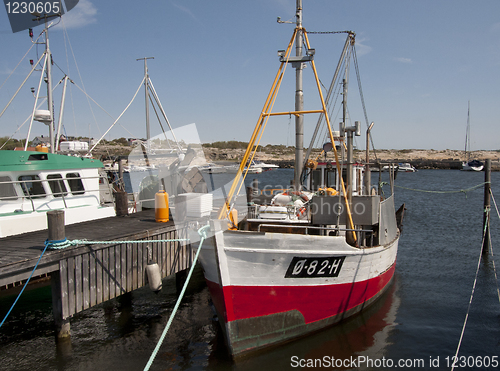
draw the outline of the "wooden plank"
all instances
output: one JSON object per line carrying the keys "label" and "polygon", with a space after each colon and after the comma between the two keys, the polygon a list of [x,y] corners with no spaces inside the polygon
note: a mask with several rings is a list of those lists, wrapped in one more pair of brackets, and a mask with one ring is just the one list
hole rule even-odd
{"label": "wooden plank", "polygon": [[72,257],[67,259],[68,264],[67,265],[67,269],[68,275],[67,273],[68,291],[67,289],[68,297],[68,317],[69,317],[76,313],[75,296],[75,266],[74,257]]}
{"label": "wooden plank", "polygon": [[138,249],[137,264],[137,271],[138,287],[143,287],[144,285],[144,269],[143,258],[146,247],[143,243],[142,245],[140,245]]}
{"label": "wooden plank", "polygon": [[82,281],[82,256],[80,255],[75,257],[74,262],[75,260],[75,307],[76,313],[80,312],[83,308],[83,300]]}
{"label": "wooden plank", "polygon": [[143,285],[146,285],[146,271],[145,271],[148,261],[148,257],[149,255],[147,246],[143,246],[142,266],[141,277],[142,275]]}
{"label": "wooden plank", "polygon": [[66,259],[59,261],[60,270],[59,268],[60,275],[61,293],[61,297],[62,317],[63,319],[67,319],[70,315],[69,314],[68,289],[68,263]]}
{"label": "wooden plank", "polygon": [[132,259],[131,263],[132,271],[132,282],[131,289],[134,290],[138,288],[138,260],[137,262],[138,256],[138,251],[141,247],[144,244],[135,244],[132,248]]}
{"label": "wooden plank", "polygon": [[125,288],[126,292],[132,291],[133,287],[132,280],[133,263],[132,258],[133,260],[133,254],[132,252],[134,248],[135,247],[133,246],[137,244],[132,244],[127,244],[126,260],[127,261],[126,268],[126,283]]}
{"label": "wooden plank", "polygon": [[96,260],[95,258],[96,268],[96,304],[99,304],[103,302],[103,275],[102,254],[102,250],[98,250],[95,252]]}
{"label": "wooden plank", "polygon": [[90,254],[86,253],[82,255],[82,290],[83,308],[84,310],[89,308],[90,306],[90,278],[89,259],[89,255]]}
{"label": "wooden plank", "polygon": [[119,251],[117,255],[114,246],[111,246],[107,248],[109,256],[108,264],[109,268],[108,267],[109,273],[109,279],[108,283],[109,287],[109,295],[110,299],[115,297],[117,296],[116,291],[116,285],[117,267],[116,260],[119,260]]}
{"label": "wooden plank", "polygon": [[122,244],[121,247],[121,281],[120,279],[121,290],[120,294],[122,294],[126,292],[127,280],[127,268],[128,270],[127,263],[127,245],[129,244]]}
{"label": "wooden plank", "polygon": [[109,286],[110,277],[109,270],[109,264],[108,260],[109,256],[109,249],[107,248],[102,250],[102,256],[103,278],[102,282],[103,298],[103,302],[108,300],[110,299]]}
{"label": "wooden plank", "polygon": [[89,256],[89,268],[90,282],[89,280],[90,288],[90,307],[95,306],[97,302],[96,297],[96,290],[97,286],[96,281],[96,260],[95,253],[93,250]]}

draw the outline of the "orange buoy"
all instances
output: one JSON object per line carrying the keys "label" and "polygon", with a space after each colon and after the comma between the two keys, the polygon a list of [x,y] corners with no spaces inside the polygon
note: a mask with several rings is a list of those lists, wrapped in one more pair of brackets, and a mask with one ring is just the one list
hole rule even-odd
{"label": "orange buoy", "polygon": [[155,195],[155,218],[156,222],[168,222],[169,220],[169,212],[168,193],[163,190],[159,190]]}

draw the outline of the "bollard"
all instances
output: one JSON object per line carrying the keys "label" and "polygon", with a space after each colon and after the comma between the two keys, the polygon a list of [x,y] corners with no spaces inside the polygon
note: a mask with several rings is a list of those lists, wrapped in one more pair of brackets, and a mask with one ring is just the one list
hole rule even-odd
{"label": "bollard", "polygon": [[122,191],[118,191],[114,193],[115,201],[115,210],[116,216],[127,216],[128,214],[128,196],[126,192]]}

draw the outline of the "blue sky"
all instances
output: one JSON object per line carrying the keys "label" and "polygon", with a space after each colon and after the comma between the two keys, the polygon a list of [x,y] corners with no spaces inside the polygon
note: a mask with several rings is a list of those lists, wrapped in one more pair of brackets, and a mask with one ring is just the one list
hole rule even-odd
{"label": "blue sky", "polygon": [[[200,0],[168,1],[80,0],[80,5],[63,17],[72,49],[67,45],[61,24],[50,31],[51,49],[56,63],[114,118],[109,116],[92,103],[92,112],[84,95],[74,86],[68,94],[65,117],[66,134],[99,137],[130,102],[143,77],[143,62],[137,58],[155,57],[147,62],[151,78],[173,127],[195,123],[202,142],[222,140],[249,140],[279,65],[277,50],[286,48],[292,34],[293,25],[276,23],[276,18],[291,19],[295,12],[295,0],[209,1]],[[308,31],[328,31],[351,30],[356,32],[358,59],[368,119],[375,122],[373,133],[376,148],[463,149],[467,119],[467,101],[471,102],[472,149],[499,149],[500,130],[500,2],[496,0],[423,0],[419,1],[399,0],[304,0],[304,25]],[[35,47],[10,78],[4,83],[31,45],[27,31],[12,34],[5,10],[0,10],[0,107],[1,111],[29,71],[29,59],[36,59],[37,52]],[[346,37],[342,35],[310,35],[311,44],[316,50],[316,65],[323,84],[328,86]],[[11,136],[30,113],[34,100],[29,88],[38,84],[38,76],[32,76],[0,121],[0,136]],[[106,138],[145,137],[144,94],[142,90],[131,107]],[[286,116],[269,122],[262,143],[293,145],[294,122]],[[275,110],[293,111],[294,71],[290,68]],[[365,121],[360,109],[355,77],[351,77],[349,112],[352,120]],[[316,92],[305,90],[306,108],[319,108]],[[306,143],[318,117],[306,117]],[[35,123],[31,135],[47,134],[46,125]],[[152,135],[160,133],[160,126],[152,120]],[[16,138],[26,138],[26,125],[16,134]],[[54,68],[54,84],[63,76]],[[305,71],[305,78],[312,82],[311,68]],[[60,89],[54,95],[58,107],[61,94]],[[43,30],[40,25],[34,29],[35,37]],[[364,148],[364,138],[359,138],[358,145]],[[71,55],[76,57],[78,70]]]}

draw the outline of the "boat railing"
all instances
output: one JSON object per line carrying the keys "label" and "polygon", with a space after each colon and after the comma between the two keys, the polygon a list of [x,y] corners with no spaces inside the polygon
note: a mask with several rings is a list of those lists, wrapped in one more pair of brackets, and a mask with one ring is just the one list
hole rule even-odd
{"label": "boat railing", "polygon": [[358,241],[360,235],[364,234],[367,246],[374,246],[374,231],[370,229],[358,229],[340,228],[339,226],[329,227],[325,227],[306,225],[300,225],[278,224],[263,224],[258,224],[257,231],[261,233],[261,227],[284,228],[290,229],[291,228],[300,229],[304,229],[304,234],[309,234],[309,229],[329,231],[333,231],[337,236],[341,232],[355,232],[358,236]]}

